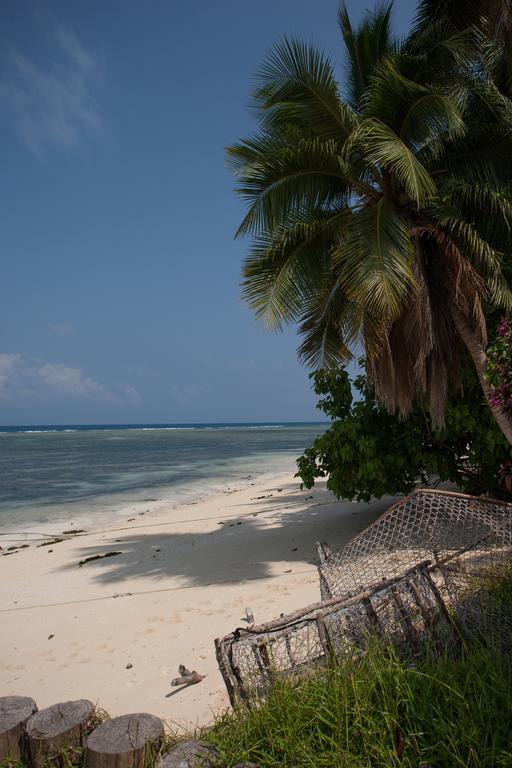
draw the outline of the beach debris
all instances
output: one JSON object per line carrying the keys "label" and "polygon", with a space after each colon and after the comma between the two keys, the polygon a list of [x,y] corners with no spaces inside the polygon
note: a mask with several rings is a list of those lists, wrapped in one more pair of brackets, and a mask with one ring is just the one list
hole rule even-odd
{"label": "beach debris", "polygon": [[62,532],[62,535],[74,535],[83,533],[87,533],[85,529],[71,529]]}
{"label": "beach debris", "polygon": [[94,704],[87,700],[82,699],[55,704],[42,710],[31,716],[26,725],[26,731],[31,762],[33,768],[42,768],[47,762],[64,748],[75,747],[81,747],[87,728],[95,709]]}
{"label": "beach debris", "polygon": [[238,526],[238,525],[242,525],[242,522],[244,521],[239,521],[235,524]]}
{"label": "beach debris", "polygon": [[246,616],[243,620],[250,624],[254,624],[255,621],[253,613],[251,609],[252,608],[246,607],[245,611],[246,615]]}
{"label": "beach debris", "polygon": [[127,665],[126,663],[126,669],[130,669],[133,668],[133,665],[130,661]]}
{"label": "beach debris", "polygon": [[96,560],[103,559],[123,554],[121,551],[112,551],[103,554],[99,554],[95,555],[85,558],[78,563],[79,567],[81,567],[85,564]]}
{"label": "beach debris", "polygon": [[225,524],[224,521],[220,521],[216,524],[220,525],[224,525]]}
{"label": "beach debris", "polygon": [[53,549],[49,549],[51,550],[48,550],[48,553],[53,553]]}
{"label": "beach debris", "polygon": [[294,552],[298,551],[298,547],[294,547],[296,548],[292,548],[292,552]]}
{"label": "beach debris", "polygon": [[62,538],[60,538],[56,537],[58,538],[54,538],[47,540],[46,539],[43,543],[36,545],[37,547],[50,546],[60,543],[65,540]]}
{"label": "beach debris", "polygon": [[321,566],[323,565],[335,557],[336,554],[332,547],[326,542],[319,542],[315,542],[315,547]]}
{"label": "beach debris", "polygon": [[160,757],[156,764],[156,768],[213,768],[217,761],[217,753],[215,749],[204,742],[193,739],[180,742],[174,746],[165,754]]}
{"label": "beach debris", "polygon": [[130,522],[135,520],[135,518],[133,517],[129,518],[128,517],[127,521]]}
{"label": "beach debris", "polygon": [[425,560],[402,575],[385,580],[358,592],[316,603],[262,625],[239,628],[224,638],[215,640],[216,656],[232,705],[257,695],[265,695],[275,679],[296,675],[335,659],[359,654],[367,648],[370,628],[392,641],[399,651],[410,656],[420,651],[422,632],[432,630],[432,643],[439,639],[444,649],[453,636],[452,621],[442,597],[428,570],[431,561]]}
{"label": "beach debris", "polygon": [[125,715],[106,720],[95,728],[85,741],[86,751],[86,768],[103,768],[107,765],[117,768],[141,768],[149,763],[148,755],[158,753],[164,737],[164,725],[162,719],[147,713],[139,713]]}
{"label": "beach debris", "polygon": [[125,593],[115,593],[115,594],[111,596],[115,599],[122,597],[127,597],[132,596],[132,593],[128,592]]}
{"label": "beach debris", "polygon": [[48,640],[50,640],[54,638],[55,636],[54,634],[50,634],[48,637]]}
{"label": "beach debris", "polygon": [[12,763],[19,761],[24,757],[23,738],[24,726],[28,720],[38,709],[35,701],[31,697],[15,696],[0,697],[0,765],[8,760]]}
{"label": "beach debris", "polygon": [[284,571],[285,574],[292,573],[292,569],[289,569],[287,570]]}
{"label": "beach debris", "polygon": [[179,677],[175,678],[171,681],[171,686],[175,687],[182,685],[191,685],[196,684],[202,681],[205,677],[205,675],[200,675],[196,670],[190,671],[183,665],[179,664],[178,671]]}

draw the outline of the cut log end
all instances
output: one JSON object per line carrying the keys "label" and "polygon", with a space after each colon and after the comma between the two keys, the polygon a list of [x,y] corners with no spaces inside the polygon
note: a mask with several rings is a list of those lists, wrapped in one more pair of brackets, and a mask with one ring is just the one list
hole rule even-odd
{"label": "cut log end", "polygon": [[136,713],[118,717],[105,721],[94,730],[86,739],[86,762],[87,768],[142,768],[146,763],[148,758],[157,753],[161,745],[164,734],[164,724],[159,718],[147,713]]}
{"label": "cut log end", "polygon": [[82,699],[53,705],[38,712],[29,719],[26,726],[26,731],[31,762],[34,768],[41,768],[50,757],[69,747],[82,747],[88,725],[95,709],[94,704],[88,700]]}
{"label": "cut log end", "polygon": [[28,720],[38,709],[35,701],[31,697],[14,696],[0,697],[0,764],[5,761],[17,761],[24,757],[25,752],[24,737],[24,727]]}

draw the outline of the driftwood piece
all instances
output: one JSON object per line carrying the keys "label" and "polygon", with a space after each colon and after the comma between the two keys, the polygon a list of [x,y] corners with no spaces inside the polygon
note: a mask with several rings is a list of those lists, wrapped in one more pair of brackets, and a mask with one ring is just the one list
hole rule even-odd
{"label": "driftwood piece", "polygon": [[175,678],[171,681],[171,686],[175,687],[182,685],[189,685],[196,684],[200,682],[204,679],[205,675],[201,675],[195,670],[189,671],[184,665],[180,664],[178,669],[179,677]]}
{"label": "driftwood piece", "polygon": [[136,713],[122,716],[107,720],[97,727],[86,739],[86,768],[142,768],[147,765],[150,757],[158,752],[164,736],[164,724],[159,718],[147,713]]}
{"label": "driftwood piece", "polygon": [[213,768],[217,755],[216,750],[204,742],[195,740],[187,740],[177,744],[157,761],[156,768]]}
{"label": "driftwood piece", "polygon": [[329,560],[333,558],[334,554],[334,550],[325,542],[319,542],[315,542],[315,546],[319,560],[321,565],[325,565]]}
{"label": "driftwood piece", "polygon": [[29,697],[15,696],[0,697],[0,764],[8,759],[13,762],[21,759],[24,755],[24,727],[26,723],[33,714],[37,712],[37,706],[34,700]]}
{"label": "driftwood piece", "polygon": [[67,747],[81,747],[87,726],[95,709],[93,702],[83,699],[56,704],[40,711],[33,715],[27,722],[26,729],[29,751],[32,765],[36,768],[41,768],[47,759]]}

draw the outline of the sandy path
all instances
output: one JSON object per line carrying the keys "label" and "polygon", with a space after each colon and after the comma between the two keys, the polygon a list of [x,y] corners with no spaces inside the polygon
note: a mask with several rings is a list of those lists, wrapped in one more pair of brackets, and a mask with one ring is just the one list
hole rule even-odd
{"label": "sandy path", "polygon": [[[8,556],[0,556],[0,695],[16,694],[33,696],[40,707],[71,698],[88,697],[113,715],[146,710],[178,725],[203,724],[228,705],[223,682],[216,665],[212,640],[243,624],[246,606],[250,606],[258,623],[319,599],[314,540],[326,540],[339,547],[375,518],[387,505],[385,501],[369,504],[336,503],[322,484],[312,491],[301,491],[289,473],[174,509],[157,509],[126,522],[120,520],[109,527],[47,546],[31,546]],[[200,684],[184,689],[169,688],[180,662],[208,676]],[[78,565],[81,559],[112,551],[123,554]]]}

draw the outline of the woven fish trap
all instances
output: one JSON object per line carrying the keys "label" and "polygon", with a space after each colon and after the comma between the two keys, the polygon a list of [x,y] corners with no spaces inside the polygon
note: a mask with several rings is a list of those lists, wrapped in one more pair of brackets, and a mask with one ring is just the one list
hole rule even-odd
{"label": "woven fish trap", "polygon": [[321,599],[345,598],[378,583],[384,578],[397,577],[425,559],[432,561],[429,571],[443,598],[455,610],[461,629],[469,634],[477,632],[485,641],[511,644],[512,620],[509,609],[496,596],[495,585],[505,570],[512,570],[512,504],[448,491],[419,489],[392,507],[338,552],[325,545],[318,544]]}
{"label": "woven fish trap", "polygon": [[259,698],[279,679],[306,676],[316,669],[336,660],[360,655],[376,635],[408,656],[419,654],[426,639],[441,638],[444,644],[453,635],[453,625],[439,590],[429,572],[430,563],[426,561],[418,564],[400,577],[382,580],[378,585],[347,598],[331,598],[323,602],[313,604],[267,624],[238,629],[225,637],[215,641],[217,659],[232,706],[243,700]]}

